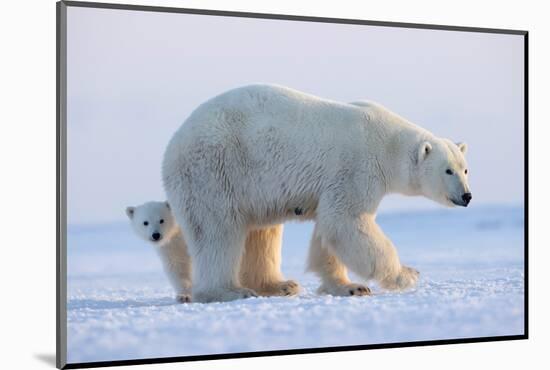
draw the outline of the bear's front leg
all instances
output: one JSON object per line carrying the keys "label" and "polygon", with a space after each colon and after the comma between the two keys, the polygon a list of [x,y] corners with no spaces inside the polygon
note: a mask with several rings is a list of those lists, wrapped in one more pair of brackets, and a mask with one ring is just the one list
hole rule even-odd
{"label": "bear's front leg", "polygon": [[314,272],[320,277],[322,282],[317,291],[320,294],[327,294],[335,296],[365,296],[370,294],[370,290],[366,285],[353,283],[349,280],[346,267],[337,257],[330,253],[328,249],[322,245],[321,238],[318,234],[316,224],[310,245],[308,264],[308,270]]}
{"label": "bear's front leg", "polygon": [[358,216],[339,215],[335,218],[325,216],[319,218],[317,232],[321,239],[321,243],[351,270],[367,280],[372,279],[377,280],[384,289],[401,290],[411,288],[416,284],[419,274],[417,270],[401,265],[397,252],[393,244],[384,234],[375,221],[374,215],[364,214]]}
{"label": "bear's front leg", "polygon": [[221,302],[258,296],[255,291],[241,286],[238,274],[246,237],[246,232],[231,225],[225,225],[219,221],[215,227],[208,227],[209,233],[201,232],[200,237],[196,237],[199,233],[194,233],[188,226],[188,245],[193,265],[192,270],[193,278],[192,301],[205,303],[210,302]]}

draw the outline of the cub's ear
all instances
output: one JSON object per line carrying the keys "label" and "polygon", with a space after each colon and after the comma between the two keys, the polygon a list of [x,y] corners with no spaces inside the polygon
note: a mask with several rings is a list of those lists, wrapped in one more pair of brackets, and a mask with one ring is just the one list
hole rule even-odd
{"label": "cub's ear", "polygon": [[126,213],[129,218],[129,219],[133,219],[134,214],[135,210],[135,207],[127,207],[126,209]]}
{"label": "cub's ear", "polygon": [[170,206],[167,200],[166,202],[165,200],[165,204],[168,209],[170,209]]}
{"label": "cub's ear", "polygon": [[419,150],[418,149],[417,163],[420,163],[431,153],[432,149],[432,145],[428,142],[426,141],[421,144]]}
{"label": "cub's ear", "polygon": [[461,152],[465,155],[467,152],[468,147],[466,143],[461,142],[456,144]]}

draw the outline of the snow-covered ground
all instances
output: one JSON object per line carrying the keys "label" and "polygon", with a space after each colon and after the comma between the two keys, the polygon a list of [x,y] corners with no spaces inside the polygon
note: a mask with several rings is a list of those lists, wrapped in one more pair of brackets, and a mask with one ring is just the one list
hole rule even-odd
{"label": "snow-covered ground", "polygon": [[475,206],[467,208],[379,215],[378,221],[397,247],[403,263],[416,268],[422,273],[417,289],[403,293],[387,293],[370,284],[375,294],[369,297],[336,297],[315,295],[318,280],[313,274],[303,272],[312,224],[286,224],[283,251],[283,271],[287,277],[298,280],[304,289],[301,295],[291,298],[255,298],[227,303],[196,304],[176,304],[157,257],[151,247],[134,236],[128,224],[123,222],[103,225],[68,225],[68,363],[289,349],[522,334],[524,330],[524,252],[523,208],[507,206]]}

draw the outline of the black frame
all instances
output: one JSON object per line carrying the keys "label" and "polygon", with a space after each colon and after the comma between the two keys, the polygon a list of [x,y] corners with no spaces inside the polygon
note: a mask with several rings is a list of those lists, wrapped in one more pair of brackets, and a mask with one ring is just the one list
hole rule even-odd
{"label": "black frame", "polygon": [[[56,268],[56,366],[60,369],[94,368],[99,367],[196,361],[239,358],[349,351],[454,344],[490,342],[528,339],[529,326],[528,295],[528,238],[529,230],[528,175],[529,171],[528,152],[528,76],[528,31],[517,30],[408,23],[375,21],[276,14],[225,11],[168,7],[73,1],[58,1],[56,5],[57,48],[56,79],[56,98],[57,128],[56,155],[57,183],[56,193],[57,199],[56,227],[57,235]],[[66,123],[67,90],[66,85],[66,40],[67,34],[66,11],[67,7],[79,7],[154,12],[191,14],[230,17],[236,17],[345,24],[452,31],[522,35],[524,39],[524,280],[524,334],[518,335],[450,339],[361,345],[234,353],[125,360],[76,363],[66,364],[66,347],[67,331],[66,312],[67,308],[66,295],[67,272],[66,249]]]}

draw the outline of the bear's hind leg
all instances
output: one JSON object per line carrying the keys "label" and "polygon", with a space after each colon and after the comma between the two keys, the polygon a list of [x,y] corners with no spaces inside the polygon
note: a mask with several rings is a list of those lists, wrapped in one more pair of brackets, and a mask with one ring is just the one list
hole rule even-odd
{"label": "bear's hind leg", "polygon": [[308,261],[308,270],[315,273],[320,277],[322,282],[317,291],[320,294],[327,294],[335,296],[364,296],[370,294],[370,289],[365,285],[352,283],[348,277],[347,270],[343,263],[326,248],[322,244],[321,238],[317,233],[317,226],[316,226],[311,240]]}
{"label": "bear's hind leg", "polygon": [[280,270],[281,262],[281,253],[283,224],[258,230],[253,230],[248,233],[245,245],[245,251],[241,261],[240,280],[242,285],[255,291],[260,295],[265,296],[289,296],[298,294],[300,290],[300,286],[294,280],[285,280]]}

